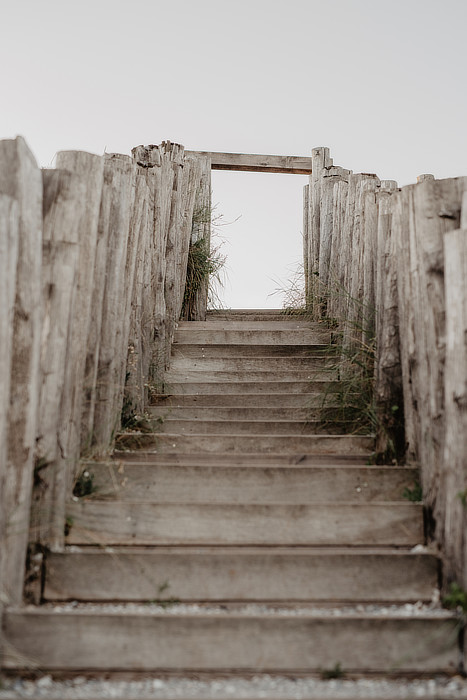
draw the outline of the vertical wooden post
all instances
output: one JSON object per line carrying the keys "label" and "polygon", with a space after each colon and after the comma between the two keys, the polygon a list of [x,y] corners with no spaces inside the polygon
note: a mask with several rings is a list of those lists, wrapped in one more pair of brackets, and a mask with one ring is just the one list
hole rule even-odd
{"label": "vertical wooden post", "polygon": [[124,323],[122,313],[124,309],[125,279],[130,222],[134,199],[134,191],[136,167],[132,159],[128,156],[111,154],[105,156],[104,175],[104,184],[99,228],[108,229],[105,262],[105,274],[103,279],[102,308],[98,361],[96,379],[96,386],[92,443],[100,453],[104,453],[110,449],[116,432],[120,426],[121,407],[116,399],[121,395],[118,384],[122,375],[122,365],[126,365],[128,337],[122,338]]}
{"label": "vertical wooden post", "polygon": [[466,460],[467,450],[467,190],[463,195],[461,228],[444,234],[446,310],[446,352],[444,393],[445,405],[445,422],[446,428],[441,478],[446,496],[443,523],[443,551],[445,558],[448,580],[455,580],[462,588],[467,589],[467,464]]}
{"label": "vertical wooden post", "polygon": [[15,307],[16,277],[18,258],[19,228],[20,211],[18,201],[5,194],[0,194],[0,616],[2,604],[8,602],[7,592],[10,587],[10,583],[7,579],[7,564],[5,560],[6,550],[7,504],[5,500],[7,472],[7,457],[8,453],[7,434],[10,399],[14,312]]}
{"label": "vertical wooden post", "polygon": [[329,148],[319,147],[312,150],[312,173],[309,179],[310,190],[309,191],[309,203],[310,207],[309,224],[308,280],[308,284],[310,297],[308,303],[309,311],[316,320],[320,319],[321,311],[320,297],[321,295],[321,287],[319,276],[320,236],[321,206],[321,188],[323,176],[323,169],[331,167],[333,162],[329,155]]}
{"label": "vertical wooden post", "polygon": [[62,402],[65,386],[66,368],[69,351],[68,342],[74,308],[76,276],[76,269],[79,255],[78,236],[78,219],[84,193],[84,184],[78,176],[66,170],[44,170],[42,174],[43,186],[42,302],[43,316],[41,343],[41,376],[37,439],[37,459],[31,519],[31,540],[48,545],[53,520],[55,480],[61,459],[61,449],[59,431],[60,422],[67,417],[61,416]]}
{"label": "vertical wooden post", "polygon": [[74,307],[69,328],[65,383],[61,406],[59,432],[60,450],[54,483],[54,518],[50,537],[51,549],[58,551],[64,546],[65,505],[67,496],[71,493],[79,462],[83,413],[83,398],[87,341],[92,310],[91,306],[98,223],[103,181],[104,158],[84,152],[70,151],[57,154],[57,167],[76,173],[82,179],[83,187],[79,210],[76,215],[77,220],[79,247],[79,255],[77,263]]}
{"label": "vertical wooden post", "polygon": [[309,288],[310,281],[309,280],[309,220],[310,206],[309,199],[310,185],[308,184],[303,187],[303,263],[305,294],[305,305],[308,306],[308,300],[310,295]]}
{"label": "vertical wooden post", "polygon": [[[11,605],[20,604],[22,596],[25,561],[28,540],[39,390],[39,372],[41,312],[42,206],[42,177],[34,158],[23,139],[19,137],[14,140],[0,141],[0,193],[17,201],[19,214],[15,306],[13,324],[11,373],[6,466],[1,466],[4,488],[1,495],[5,528],[0,534],[0,549],[2,553],[2,598]],[[9,210],[10,238],[15,232],[15,214],[7,203]],[[11,249],[14,262],[14,243]]]}
{"label": "vertical wooden post", "polygon": [[[211,162],[208,157],[200,158],[201,172],[201,178],[194,206],[193,222],[193,226],[191,234],[191,245],[195,244],[200,241],[204,241],[204,247],[207,252],[210,252],[211,240],[211,217],[212,213],[211,192]],[[205,320],[208,301],[208,279],[200,287],[185,310],[184,318],[191,320]]]}

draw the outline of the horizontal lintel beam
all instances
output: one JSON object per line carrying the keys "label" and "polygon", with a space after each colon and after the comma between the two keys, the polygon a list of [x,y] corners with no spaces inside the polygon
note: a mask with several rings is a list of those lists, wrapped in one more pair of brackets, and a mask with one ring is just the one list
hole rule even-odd
{"label": "horizontal lintel beam", "polygon": [[286,156],[209,152],[185,151],[185,155],[199,155],[211,158],[211,166],[212,170],[224,170],[250,172],[264,172],[309,175],[312,171],[312,157]]}

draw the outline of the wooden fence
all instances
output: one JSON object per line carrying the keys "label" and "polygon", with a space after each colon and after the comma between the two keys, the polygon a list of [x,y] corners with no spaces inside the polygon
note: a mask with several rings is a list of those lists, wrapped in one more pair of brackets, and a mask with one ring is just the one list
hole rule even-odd
{"label": "wooden fence", "polygon": [[383,452],[387,449],[387,426],[403,403],[405,430],[405,449],[407,461],[420,464],[424,499],[434,535],[446,559],[447,582],[455,580],[467,589],[467,210],[467,176],[439,181],[428,175],[421,176],[416,184],[399,189],[394,181],[381,181],[373,174],[358,174],[333,166],[328,149],[318,148],[312,152],[312,174],[304,194],[304,247],[307,305],[316,319],[327,315],[344,323],[344,342],[355,339],[356,328],[364,343],[376,339],[375,381],[377,406],[380,423],[378,449]]}
{"label": "wooden fence", "polygon": [[[105,454],[113,445],[124,405],[127,412],[142,412],[152,386],[158,386],[167,367],[175,325],[182,307],[194,208],[210,206],[210,161],[205,157],[184,154],[184,148],[166,141],[159,146],[137,147],[131,156],[109,154],[102,157],[80,152],[58,153],[56,170],[39,170],[23,138],[0,141],[0,601],[15,605],[21,601],[28,540],[59,550],[64,544],[65,505],[79,471],[79,459],[82,454]],[[206,312],[205,296],[196,303],[196,318],[203,318]]]}

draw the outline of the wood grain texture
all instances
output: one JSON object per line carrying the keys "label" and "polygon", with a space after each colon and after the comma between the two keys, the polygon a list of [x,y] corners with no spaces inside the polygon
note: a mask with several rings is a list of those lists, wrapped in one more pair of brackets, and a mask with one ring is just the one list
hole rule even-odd
{"label": "wood grain texture", "polygon": [[201,670],[279,673],[318,672],[329,665],[328,649],[332,648],[335,656],[347,671],[356,671],[452,673],[457,665],[456,620],[452,618],[441,620],[428,615],[412,619],[370,616],[349,617],[274,615],[253,616],[234,613],[219,615],[166,615],[147,611],[143,614],[106,614],[98,615],[82,612],[55,614],[49,611],[33,612],[15,610],[7,613],[5,619],[5,636],[9,648],[4,660],[6,668],[40,668],[42,672],[62,669],[130,671]]}
{"label": "wood grain texture", "polygon": [[0,615],[4,603],[8,601],[7,592],[11,585],[7,578],[9,574],[5,560],[7,528],[7,504],[4,500],[8,473],[7,464],[8,445],[7,441],[8,419],[10,407],[10,395],[13,340],[13,326],[15,306],[16,284],[16,275],[18,259],[20,212],[18,200],[3,193],[0,196]]}
{"label": "wood grain texture", "polygon": [[175,467],[167,464],[108,464],[91,463],[87,465],[88,471],[93,474],[94,498],[104,500],[170,503],[230,503],[234,504],[259,503],[311,503],[339,501],[364,503],[374,501],[400,501],[405,487],[412,487],[417,478],[417,470],[408,468],[332,466],[302,467],[261,465],[223,466],[220,460],[218,465],[194,466],[187,465]]}
{"label": "wood grain texture", "polygon": [[7,454],[6,464],[1,467],[4,488],[1,493],[4,516],[5,530],[0,534],[3,566],[2,576],[3,596],[11,605],[21,601],[28,534],[33,476],[40,377],[41,288],[42,232],[42,182],[41,173],[30,150],[21,136],[16,139],[0,141],[0,193],[16,201],[18,219],[16,224],[15,205],[6,203],[8,211],[8,247],[11,256],[10,263],[15,263],[15,243],[10,239],[17,235],[18,254],[16,272],[11,279],[6,281],[8,296],[15,279],[15,301],[13,319],[13,332],[10,343],[12,348],[8,419]]}
{"label": "wood grain texture", "polygon": [[415,554],[402,550],[385,550],[381,548],[243,547],[215,548],[204,547],[132,548],[115,548],[109,553],[98,548],[88,547],[82,550],[47,556],[44,597],[45,601],[76,600],[101,601],[145,601],[175,598],[181,602],[203,601],[314,602],[380,602],[405,603],[409,601],[430,601],[437,583],[439,560],[432,554]]}
{"label": "wood grain texture", "polygon": [[199,156],[210,159],[212,170],[222,170],[278,173],[301,174],[308,175],[312,170],[312,159],[308,157],[265,155],[230,153],[186,151],[188,156]]}
{"label": "wood grain texture", "polygon": [[50,542],[56,491],[55,479],[61,458],[60,428],[68,417],[62,414],[62,401],[66,390],[67,366],[70,350],[69,343],[76,296],[76,273],[79,257],[78,223],[80,211],[83,205],[84,184],[80,176],[65,170],[44,170],[42,174],[43,188],[42,303],[43,313],[41,343],[41,379],[37,435],[36,458],[41,466],[36,475],[33,496],[33,507],[31,515],[31,540],[46,545]]}
{"label": "wood grain texture", "polygon": [[[444,391],[446,428],[441,476],[446,496],[445,508],[438,506],[438,516],[442,521],[444,548],[451,576],[467,589],[467,510],[465,504],[467,493],[467,293],[467,220],[463,228],[444,234],[446,313],[446,353]],[[467,218],[467,195],[464,191],[463,200],[463,217]]]}
{"label": "wood grain texture", "polygon": [[265,505],[209,504],[161,504],[134,502],[82,501],[67,504],[67,515],[73,522],[67,540],[68,544],[81,545],[276,545],[370,545],[413,546],[424,542],[422,511],[422,505],[399,503],[368,503],[364,504],[328,503],[283,505],[279,504]]}

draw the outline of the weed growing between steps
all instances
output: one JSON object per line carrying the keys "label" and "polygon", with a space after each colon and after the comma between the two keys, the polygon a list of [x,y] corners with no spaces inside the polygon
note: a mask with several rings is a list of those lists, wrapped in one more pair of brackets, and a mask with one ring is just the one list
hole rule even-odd
{"label": "weed growing between steps", "polygon": [[[347,425],[346,432],[361,434],[375,434],[377,443],[377,449],[370,462],[377,464],[400,464],[404,462],[405,446],[403,406],[402,396],[386,407],[378,405],[375,394],[375,377],[377,350],[375,331],[375,309],[364,304],[350,295],[339,282],[331,278],[327,285],[320,284],[317,272],[313,297],[306,294],[303,269],[299,269],[288,281],[288,287],[276,289],[275,293],[284,294],[283,309],[285,315],[298,316],[305,321],[322,323],[323,330],[331,330],[332,342],[327,351],[327,369],[337,375],[340,385],[338,392],[332,387],[324,391],[319,419],[325,423],[340,421]],[[336,316],[336,309],[346,308],[346,318]]]}
{"label": "weed growing between steps", "polygon": [[227,225],[228,221],[224,223],[222,214],[213,214],[215,206],[212,210],[208,207],[201,207],[194,210],[192,225],[193,233],[207,225],[210,227],[210,235],[206,237],[201,237],[191,241],[188,256],[186,280],[182,309],[181,318],[192,321],[198,295],[203,289],[207,289],[207,304],[209,309],[222,308],[217,289],[224,286],[223,274],[225,270],[226,256],[220,252],[223,245],[223,241],[212,244],[213,239],[219,239],[218,227]]}

